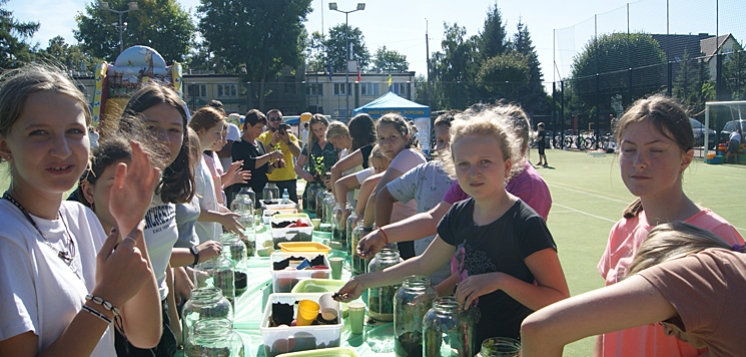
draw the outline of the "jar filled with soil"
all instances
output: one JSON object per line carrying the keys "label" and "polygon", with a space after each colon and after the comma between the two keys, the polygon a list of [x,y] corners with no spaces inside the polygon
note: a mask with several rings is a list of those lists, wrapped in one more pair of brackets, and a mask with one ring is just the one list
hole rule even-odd
{"label": "jar filled with soil", "polygon": [[185,342],[184,349],[184,357],[241,357],[245,356],[244,346],[241,338],[232,328],[232,321],[225,319],[209,319],[200,321],[195,324],[193,332]]}
{"label": "jar filled with soil", "polygon": [[468,310],[465,312],[460,312],[457,300],[451,296],[438,298],[434,301],[431,309],[426,313],[423,323],[424,336],[423,341],[423,354],[427,357],[468,357],[474,355],[473,340],[473,320],[470,316]]}
{"label": "jar filled with soil", "polygon": [[326,191],[324,187],[319,185],[318,187],[317,185],[317,190],[315,198],[315,206],[316,218],[318,219],[322,219],[323,221],[323,214],[324,200],[326,197]]}
{"label": "jar filled with soil", "polygon": [[402,285],[398,290],[395,296],[394,303],[394,326],[395,340],[394,350],[397,357],[405,357],[409,356],[414,357],[422,356],[422,332],[423,326],[422,322],[425,315],[431,307],[434,299],[437,298],[437,294],[433,288],[429,277],[419,276],[411,276],[404,279]]}
{"label": "jar filled with soil", "polygon": [[233,265],[224,255],[220,255],[214,259],[211,259],[196,265],[194,269],[194,273],[195,277],[194,282],[196,288],[204,287],[217,288],[221,290],[223,295],[233,306],[235,298],[235,278]]}
{"label": "jar filled with soil", "polygon": [[[394,313],[394,298],[400,285],[382,286],[368,289],[368,302],[369,316],[375,320],[388,322],[393,321]],[[402,261],[398,251],[393,249],[384,248],[371,260],[368,268],[370,273],[381,271]]]}
{"label": "jar filled with soil", "polygon": [[343,249],[347,247],[347,238],[344,226],[346,222],[345,220],[347,215],[346,211],[342,209],[341,205],[339,203],[335,203],[334,207],[333,207],[331,216],[332,230],[331,244],[334,244],[334,246],[342,247]]}
{"label": "jar filled with soil", "polygon": [[349,256],[353,256],[353,253],[357,246],[352,244],[352,233],[356,226],[357,216],[357,212],[356,214],[355,207],[348,201],[346,209],[349,215],[346,220],[345,227],[345,234],[347,238],[348,254]]}
{"label": "jar filled with soil", "polygon": [[199,288],[192,290],[190,299],[185,304],[182,311],[182,341],[186,341],[189,336],[192,332],[195,324],[199,321],[208,319],[219,318],[233,320],[233,314],[230,302],[223,296],[220,289],[212,288]]}
{"label": "jar filled with soil", "polygon": [[353,228],[349,245],[350,245],[350,250],[351,263],[352,269],[355,274],[365,274],[368,262],[357,254],[357,246],[359,241],[366,235],[373,230],[363,227],[363,223],[361,220],[354,229]]}

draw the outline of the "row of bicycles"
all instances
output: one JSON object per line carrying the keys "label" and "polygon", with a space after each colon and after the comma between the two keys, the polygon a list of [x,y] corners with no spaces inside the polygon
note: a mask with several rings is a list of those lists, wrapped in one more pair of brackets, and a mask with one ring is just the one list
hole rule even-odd
{"label": "row of bicycles", "polygon": [[585,151],[586,150],[596,150],[601,149],[608,152],[613,152],[616,148],[616,143],[611,133],[605,133],[597,138],[593,132],[582,132],[578,134],[567,133],[563,136],[559,134],[551,136],[547,135],[547,141],[551,141],[551,146],[548,142],[546,147],[551,147],[557,149],[576,149]]}

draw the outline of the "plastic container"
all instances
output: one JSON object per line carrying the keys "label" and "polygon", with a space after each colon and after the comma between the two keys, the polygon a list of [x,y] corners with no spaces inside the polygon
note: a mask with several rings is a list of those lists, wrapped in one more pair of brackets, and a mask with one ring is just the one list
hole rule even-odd
{"label": "plastic container", "polygon": [[328,348],[320,350],[307,351],[290,353],[283,354],[282,357],[356,357],[360,356],[354,351],[356,350],[346,347],[338,347],[334,348]]}
{"label": "plastic container", "polygon": [[298,213],[297,205],[291,202],[287,204],[273,204],[264,206],[263,215],[262,217],[265,224],[269,224],[272,217],[281,214],[293,214]]}
{"label": "plastic container", "polygon": [[326,279],[317,279],[311,278],[299,281],[293,288],[291,292],[294,293],[332,293],[338,291],[347,281],[332,280]]}
{"label": "plastic container", "polygon": [[[331,274],[330,263],[326,254],[322,253],[305,253],[297,252],[293,253],[275,252],[270,255],[270,269],[272,277],[273,288],[273,292],[278,293],[289,293],[300,280],[309,278],[324,279],[331,279]],[[323,257],[325,268],[298,270],[294,269],[302,262],[302,260],[290,262],[289,269],[283,270],[273,270],[274,263],[279,262],[290,257],[295,257],[304,258],[310,261],[320,255],[324,256]]]}
{"label": "plastic container", "polygon": [[278,243],[293,242],[308,242],[312,241],[312,237],[314,230],[312,222],[308,215],[304,213],[298,213],[294,214],[279,214],[272,217],[270,223],[270,228],[272,223],[294,222],[301,218],[307,225],[306,227],[278,228],[271,228],[272,238],[275,249],[279,249]]}
{"label": "plastic container", "polygon": [[[272,303],[294,304],[298,301],[305,300],[319,301],[322,293],[288,293],[286,294],[270,294],[267,301],[259,328],[263,340],[265,356],[273,357],[284,353],[323,349],[329,347],[339,347],[341,340],[341,331],[343,327],[343,320],[338,318],[337,324],[302,326],[287,326],[269,327],[269,321],[272,311]],[[315,351],[320,356],[329,356],[325,350]],[[337,302],[337,316],[342,316],[341,307]],[[296,317],[299,309],[296,305],[294,313]]]}
{"label": "plastic container", "polygon": [[303,252],[324,253],[328,254],[331,250],[331,248],[323,244],[316,242],[285,242],[277,244],[282,252]]}

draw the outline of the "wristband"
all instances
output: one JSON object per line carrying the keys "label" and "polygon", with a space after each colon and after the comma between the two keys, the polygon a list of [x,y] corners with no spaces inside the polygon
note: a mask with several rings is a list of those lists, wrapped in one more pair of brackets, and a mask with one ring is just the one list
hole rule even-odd
{"label": "wristband", "polygon": [[192,246],[189,248],[194,257],[193,265],[197,265],[199,262],[199,251],[196,246]]}
{"label": "wristband", "polygon": [[385,232],[382,227],[377,229],[382,233],[382,236],[383,234],[385,240],[385,244],[389,244],[389,240]]}
{"label": "wristband", "polygon": [[87,301],[91,301],[94,303],[102,306],[107,310],[111,311],[115,316],[115,317],[120,315],[120,310],[112,305],[110,302],[105,301],[100,297],[94,296],[91,294],[87,294],[85,298]]}
{"label": "wristband", "polygon": [[112,323],[112,320],[108,318],[108,317],[96,310],[86,305],[82,305],[82,309],[97,317],[103,321],[107,323],[107,325]]}

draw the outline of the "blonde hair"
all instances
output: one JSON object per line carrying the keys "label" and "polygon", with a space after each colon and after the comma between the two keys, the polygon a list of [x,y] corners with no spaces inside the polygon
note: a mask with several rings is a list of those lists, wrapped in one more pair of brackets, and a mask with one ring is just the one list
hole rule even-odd
{"label": "blonde hair", "polygon": [[443,153],[450,156],[450,160],[444,156],[444,168],[447,173],[453,177],[456,177],[455,168],[455,158],[453,155],[453,148],[455,144],[465,136],[475,135],[488,136],[496,139],[500,148],[503,160],[509,160],[513,163],[511,171],[505,181],[507,182],[513,177],[520,173],[522,169],[522,165],[518,165],[521,159],[521,155],[518,142],[513,131],[508,127],[509,119],[505,115],[495,110],[490,109],[479,111],[468,110],[457,115],[450,128],[451,142],[450,150]]}
{"label": "blonde hair", "polygon": [[386,167],[388,167],[390,163],[390,159],[384,155],[383,151],[380,148],[378,144],[374,145],[369,156],[369,163],[371,161],[370,160],[377,159],[382,160]]}
{"label": "blonde hair", "polygon": [[84,95],[75,85],[70,77],[57,67],[47,64],[32,63],[20,68],[5,72],[0,79],[0,134],[7,137],[13,125],[18,119],[22,113],[29,96],[42,92],[54,92],[68,96],[80,104],[83,109],[87,126],[91,125],[91,115],[87,101]]}
{"label": "blonde hair", "polygon": [[[628,274],[630,276],[649,268],[665,262],[682,258],[713,248],[720,248],[730,250],[734,248],[712,232],[684,222],[673,222],[659,225],[652,229],[640,247],[630,267]],[[743,247],[739,247],[738,251],[743,253]]]}
{"label": "blonde hair", "polygon": [[350,132],[346,125],[337,121],[333,121],[335,122],[330,123],[326,131],[325,136],[327,141],[341,137],[345,136],[350,137]]}

